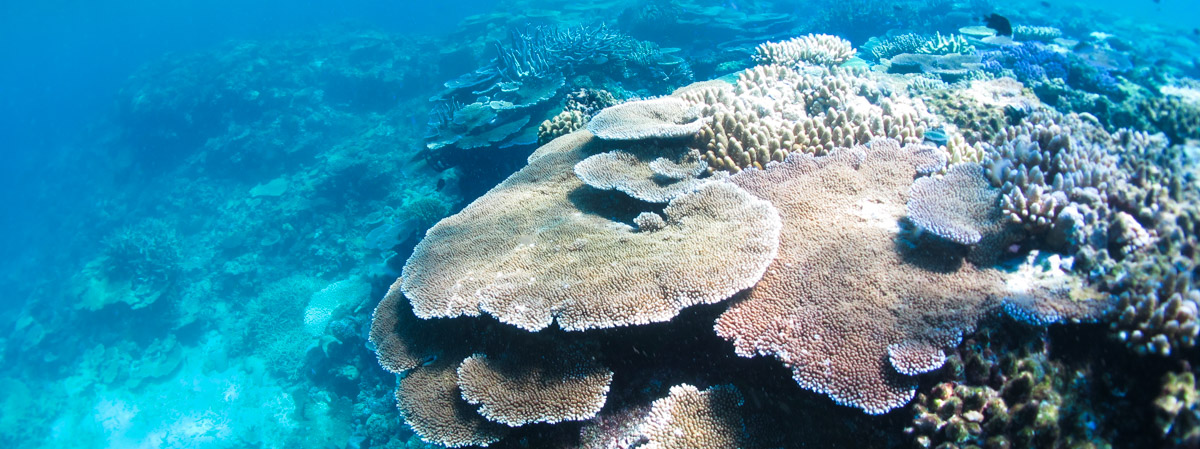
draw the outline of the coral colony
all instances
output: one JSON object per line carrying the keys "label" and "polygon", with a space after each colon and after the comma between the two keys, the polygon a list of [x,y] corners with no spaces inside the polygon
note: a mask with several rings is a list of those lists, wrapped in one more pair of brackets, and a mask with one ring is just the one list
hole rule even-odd
{"label": "coral colony", "polygon": [[[1200,257],[1200,86],[1200,42],[1160,30],[1094,26],[1103,20],[1040,14],[1000,15],[961,6],[859,2],[854,11],[821,0],[804,16],[770,2],[742,2],[739,9],[693,0],[591,6],[507,1],[499,12],[466,18],[451,37],[400,36],[338,27],[284,41],[243,42],[150,63],[129,79],[111,123],[129,174],[170,167],[146,183],[157,198],[117,193],[89,235],[91,252],[62,278],[73,308],[38,307],[61,301],[48,286],[35,291],[4,340],[6,356],[37,368],[0,375],[0,443],[75,446],[56,429],[75,426],[108,448],[134,441],[209,447],[795,448],[806,447],[1033,448],[1194,447],[1200,439],[1200,398],[1196,384]],[[184,387],[200,395],[167,408],[151,399]],[[84,322],[108,320],[134,334],[103,327],[71,332]]]}

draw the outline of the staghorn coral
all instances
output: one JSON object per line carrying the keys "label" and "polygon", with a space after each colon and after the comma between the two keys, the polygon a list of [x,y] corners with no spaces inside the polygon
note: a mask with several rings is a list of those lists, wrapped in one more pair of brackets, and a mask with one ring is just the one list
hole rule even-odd
{"label": "staghorn coral", "polygon": [[553,423],[588,419],[596,415],[605,402],[614,373],[577,350],[557,351],[510,352],[496,358],[478,354],[466,358],[458,368],[458,383],[462,390],[462,398],[473,404],[480,404],[479,413],[489,420],[514,427],[537,422]]}
{"label": "staghorn coral", "polygon": [[[770,205],[725,182],[715,182],[670,201],[663,213],[667,227],[653,232],[634,232],[631,227],[594,214],[580,213],[579,204],[586,204],[589,188],[574,175],[573,168],[592,148],[586,141],[577,146],[535,153],[527,166],[457,214],[432,227],[404,267],[404,290],[419,318],[477,315],[484,311],[511,325],[530,330],[542,329],[556,320],[563,329],[576,330],[611,327],[668,320],[689,305],[718,302],[755,283],[776,252],[779,217]],[[715,259],[729,262],[715,268],[709,261]],[[571,135],[559,139],[573,142]]]}
{"label": "staghorn coral", "polygon": [[850,42],[837,36],[822,34],[809,34],[784,41],[762,43],[756,49],[753,58],[756,63],[763,64],[775,64],[793,67],[799,67],[805,65],[836,66],[841,64],[854,57],[857,52]]}
{"label": "staghorn coral", "polygon": [[736,172],[747,167],[761,168],[771,161],[782,161],[791,151],[823,155],[836,147],[866,143],[875,137],[891,137],[909,143],[920,142],[925,128],[924,108],[901,94],[887,94],[872,75],[840,69],[822,69],[799,71],[781,66],[757,66],[741,73],[735,87],[710,84],[677,94],[701,106],[701,115],[707,118],[692,145],[699,150],[712,170]]}
{"label": "staghorn coral", "polygon": [[[604,190],[618,190],[640,200],[655,203],[666,203],[678,196],[693,191],[706,181],[696,178],[708,168],[700,159],[697,151],[664,151],[648,145],[636,145],[629,151],[616,150],[591,156],[575,165],[574,172],[583,181],[590,186]],[[679,153],[671,159],[660,156],[661,153]]]}
{"label": "staghorn coral", "polygon": [[[429,115],[425,157],[444,165],[456,165],[468,156],[457,150],[488,147],[504,149],[547,142],[571,124],[568,120],[588,120],[592,114],[616,101],[610,94],[579,88],[584,85],[600,84],[612,79],[624,79],[628,85],[640,79],[644,83],[665,83],[669,85],[691,81],[691,72],[685,60],[664,53],[656,44],[637,40],[601,25],[586,27],[539,27],[523,30],[513,28],[507,41],[494,43],[496,58],[484,66],[445,83],[446,89],[429,100],[433,103]],[[580,116],[570,113],[556,122],[548,108],[563,99],[566,91],[574,92],[566,100],[567,110],[576,111]],[[526,127],[531,123],[540,126]]]}
{"label": "staghorn coral", "polygon": [[647,449],[678,449],[697,448],[732,449],[746,447],[748,442],[744,430],[743,418],[739,409],[743,402],[741,395],[733,385],[714,386],[702,391],[691,385],[684,384],[671,387],[668,397],[654,401],[652,408],[637,430],[649,441],[643,446]]}
{"label": "staghorn coral", "polygon": [[595,115],[587,124],[587,130],[600,139],[610,140],[675,139],[691,137],[699,130],[702,123],[692,115],[688,103],[676,97],[663,97],[655,99],[628,102],[604,109]]}
{"label": "staghorn coral", "polygon": [[[871,414],[883,413],[912,399],[916,381],[906,375],[935,368],[945,346],[956,344],[961,332],[972,329],[979,318],[1002,305],[1004,297],[1041,298],[1055,305],[1060,318],[1091,318],[1107,304],[1068,297],[1063,289],[1043,286],[1040,282],[1023,282],[995,270],[978,268],[963,260],[947,260],[946,254],[917,247],[909,249],[896,245],[897,226],[915,173],[937,159],[891,140],[878,140],[865,147],[838,150],[823,158],[797,154],[764,170],[749,170],[731,177],[732,181],[778,207],[785,224],[778,257],[746,299],[733,304],[716,322],[717,334],[733,342],[739,356],[773,355],[792,368],[794,379],[804,388],[827,394],[838,403],[858,407]],[[1034,301],[1038,307],[1022,306],[1022,312],[1055,309]]]}

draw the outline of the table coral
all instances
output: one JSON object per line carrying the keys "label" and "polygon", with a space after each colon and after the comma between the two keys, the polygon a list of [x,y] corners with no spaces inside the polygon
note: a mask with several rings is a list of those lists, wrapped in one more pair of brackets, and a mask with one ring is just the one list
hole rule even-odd
{"label": "table coral", "polygon": [[[902,148],[897,141],[875,140],[870,147],[844,148],[821,158],[796,153],[783,163],[763,170],[747,170],[731,178],[735,183],[777,206],[785,223],[778,257],[746,299],[733,304],[716,323],[716,332],[732,342],[740,356],[773,355],[792,369],[795,380],[804,388],[829,395],[836,401],[877,415],[909,402],[915,391],[915,380],[910,375],[939,367],[943,348],[956,344],[961,333],[974,327],[976,321],[1002,304],[1005,297],[1049,297],[1060,303],[1069,301],[1065,292],[1030,286],[1026,291],[1004,273],[919,247],[908,250],[897,246],[898,220],[903,216],[907,194],[919,168],[932,159],[911,146]],[[1094,314],[1100,302],[1063,304],[1081,317]]]}
{"label": "table coral", "polygon": [[702,391],[691,385],[683,384],[671,388],[668,397],[655,401],[638,430],[648,441],[644,447],[648,449],[678,449],[695,448],[732,449],[746,447],[748,442],[744,432],[743,418],[739,410],[743,402],[741,395],[734,386],[714,386]]}
{"label": "table coral", "polygon": [[[417,315],[424,318],[490,314],[507,323],[529,330],[543,329],[556,320],[561,328],[572,330],[612,327],[668,320],[689,305],[721,301],[756,282],[775,252],[779,219],[771,206],[728,183],[710,183],[694,192],[677,197],[663,211],[667,227],[651,232],[634,232],[632,228],[595,214],[582,213],[590,191],[572,169],[591,152],[592,145],[584,143],[552,153],[536,152],[529,165],[460,212],[432,227],[404,267],[404,291],[412,300]],[[718,266],[707,262],[715,259],[729,262]]]}

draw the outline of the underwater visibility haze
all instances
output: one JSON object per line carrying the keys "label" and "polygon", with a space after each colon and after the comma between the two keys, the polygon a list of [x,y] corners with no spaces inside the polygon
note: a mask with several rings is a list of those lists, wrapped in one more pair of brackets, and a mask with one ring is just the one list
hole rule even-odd
{"label": "underwater visibility haze", "polygon": [[439,5],[404,2],[40,2],[0,4],[0,146],[0,251],[0,446],[16,448],[716,448],[1200,448],[1200,164],[1200,5],[1194,1],[1092,2],[960,0],[649,0],[503,0]]}

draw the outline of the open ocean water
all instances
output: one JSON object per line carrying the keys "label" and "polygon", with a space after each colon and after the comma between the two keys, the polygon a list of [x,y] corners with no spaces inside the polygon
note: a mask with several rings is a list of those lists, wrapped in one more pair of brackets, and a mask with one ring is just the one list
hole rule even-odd
{"label": "open ocean water", "polygon": [[57,1],[0,4],[0,411],[0,446],[16,448],[947,448],[1200,448],[1200,169],[1200,4],[1193,0],[1120,2],[992,1],[509,0],[438,5],[407,2]]}

